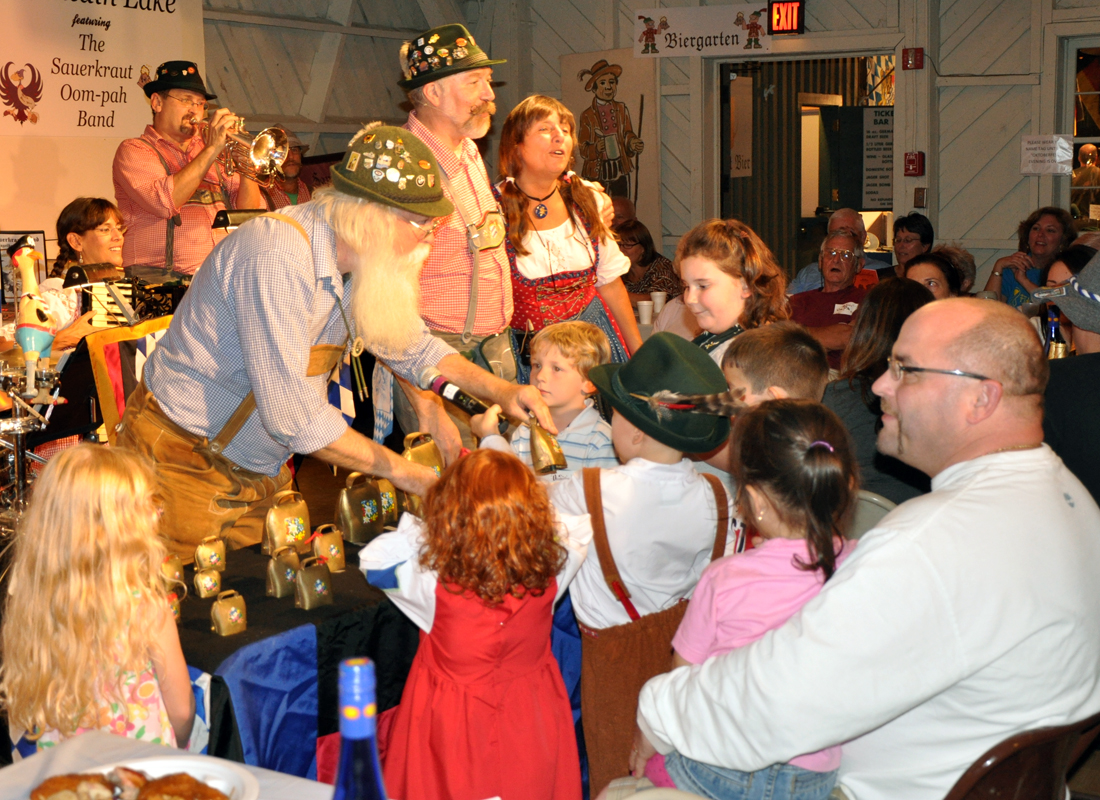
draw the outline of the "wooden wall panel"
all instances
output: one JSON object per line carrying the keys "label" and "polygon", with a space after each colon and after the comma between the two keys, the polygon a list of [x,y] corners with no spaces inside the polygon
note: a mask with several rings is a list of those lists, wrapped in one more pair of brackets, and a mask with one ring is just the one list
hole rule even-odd
{"label": "wooden wall panel", "polygon": [[688,144],[691,140],[690,95],[664,96],[661,106],[661,129],[662,227],[664,236],[681,236],[699,221],[693,219],[690,206],[692,183],[691,152]]}
{"label": "wooden wall panel", "polygon": [[397,82],[401,79],[399,60],[400,40],[359,36],[348,36],[345,42],[343,52],[334,77],[333,87],[326,110],[326,121],[356,123],[381,119],[389,123],[403,123],[408,114],[399,107],[407,98]]}
{"label": "wooden wall panel", "polygon": [[941,36],[939,69],[942,74],[980,75],[985,74],[1028,74],[1031,70],[1031,2],[1027,0],[942,0],[940,7],[940,24]]}
{"label": "wooden wall panel", "polygon": [[207,80],[219,103],[246,117],[294,118],[298,116],[303,96],[308,89],[311,63],[323,35],[317,32],[208,20],[204,24],[206,55]]}
{"label": "wooden wall panel", "polygon": [[1019,173],[1020,152],[1019,137],[1031,129],[1031,86],[1012,86],[971,86],[942,88],[939,92],[940,142],[939,169],[940,197],[937,239],[1007,239],[1012,237],[1017,223],[1031,211],[1031,179]]}
{"label": "wooden wall panel", "polygon": [[412,30],[422,31],[430,28],[419,5],[412,0],[405,0],[405,2],[393,2],[393,0],[355,0],[353,11],[353,23],[370,27]]}
{"label": "wooden wall panel", "polygon": [[308,19],[325,19],[328,8],[328,0],[203,0],[203,8],[212,10],[225,11],[235,11],[285,17],[296,17]]}
{"label": "wooden wall panel", "polygon": [[530,7],[532,30],[533,92],[561,99],[560,56],[564,54],[596,51],[606,49],[603,29],[606,0],[531,0]]}
{"label": "wooden wall panel", "polygon": [[871,29],[887,27],[887,0],[829,0],[829,2],[810,2],[806,4],[806,32],[812,32]]}

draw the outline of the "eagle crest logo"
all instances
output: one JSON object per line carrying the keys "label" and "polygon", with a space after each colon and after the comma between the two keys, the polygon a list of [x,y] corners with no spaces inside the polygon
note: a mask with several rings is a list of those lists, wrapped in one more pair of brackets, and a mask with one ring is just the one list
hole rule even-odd
{"label": "eagle crest logo", "polygon": [[28,64],[13,73],[11,69],[14,63],[9,61],[0,73],[0,99],[6,107],[3,116],[10,116],[21,125],[27,121],[36,124],[39,116],[34,110],[41,97],[43,88],[40,74],[33,65]]}

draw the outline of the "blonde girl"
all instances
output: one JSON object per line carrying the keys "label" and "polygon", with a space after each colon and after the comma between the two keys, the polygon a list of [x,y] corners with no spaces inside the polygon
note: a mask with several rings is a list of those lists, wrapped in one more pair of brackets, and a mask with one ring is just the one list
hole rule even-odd
{"label": "blonde girl", "polygon": [[785,293],[786,279],[770,250],[750,227],[737,220],[710,219],[699,224],[680,239],[673,265],[684,283],[683,303],[694,315],[703,332],[692,341],[701,346],[720,365],[725,351],[734,337],[745,330],[790,317]]}
{"label": "blonde girl", "polygon": [[3,659],[0,692],[15,742],[22,732],[41,749],[78,734],[97,729],[137,739],[172,745],[188,742],[194,716],[194,701],[186,665],[160,573],[167,549],[157,535],[158,509],[154,496],[155,479],[143,459],[130,451],[84,444],[56,455],[43,470],[16,538],[2,625]]}

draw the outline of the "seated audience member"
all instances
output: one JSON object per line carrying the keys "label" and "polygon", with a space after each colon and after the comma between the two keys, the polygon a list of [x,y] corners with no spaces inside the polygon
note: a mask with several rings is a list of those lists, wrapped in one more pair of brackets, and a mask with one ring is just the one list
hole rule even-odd
{"label": "seated audience member", "polygon": [[677,247],[675,266],[684,284],[683,302],[693,314],[703,332],[692,341],[709,354],[716,364],[720,364],[723,354],[735,337],[747,330],[788,318],[789,314],[783,274],[770,250],[751,228],[737,220],[710,219],[699,224],[682,237]]}
{"label": "seated audience member", "polygon": [[702,330],[694,314],[688,309],[684,303],[682,295],[667,301],[665,306],[655,319],[653,325],[653,332],[667,331],[686,339],[692,340],[701,334]]}
{"label": "seated audience member", "polygon": [[937,300],[959,296],[961,289],[961,277],[951,261],[944,256],[937,253],[925,253],[910,260],[905,268],[904,277],[925,286]]}
{"label": "seated audience member", "polygon": [[[1075,244],[1058,253],[1043,277],[1043,285],[1047,287],[1054,287],[1067,284],[1072,276],[1077,276],[1095,255],[1097,250],[1091,246]],[[1061,332],[1070,350],[1075,346],[1073,324],[1062,313],[1061,320]],[[1051,305],[1058,306],[1059,302],[1054,301]],[[1038,325],[1039,318],[1033,318]],[[1045,339],[1045,332],[1040,335]]]}
{"label": "seated audience member", "polygon": [[110,264],[118,268],[121,279],[123,262],[122,252],[125,230],[120,212],[112,202],[106,199],[81,197],[68,204],[60,213],[56,225],[59,254],[49,278],[40,284],[39,293],[60,326],[53,343],[53,352],[59,352],[73,347],[85,336],[95,330],[90,323],[95,311],[82,315],[80,290],[75,288],[63,289],[65,271],[73,265]]}
{"label": "seated audience member", "polygon": [[581,775],[569,701],[548,645],[554,606],[584,559],[592,531],[586,519],[565,520],[556,516],[543,487],[514,455],[480,449],[452,463],[426,494],[423,519],[404,513],[397,528],[374,539],[360,553],[360,568],[371,584],[386,591],[396,607],[421,629],[420,642],[398,705],[378,718],[385,787],[394,798],[545,798],[549,800],[581,800]]}
{"label": "seated audience member", "polygon": [[973,255],[962,247],[955,245],[943,245],[936,248],[933,252],[942,256],[950,261],[960,276],[960,285],[959,296],[967,296],[971,294],[976,278],[977,267]]}
{"label": "seated audience member", "polygon": [[808,328],[810,332],[826,349],[831,367],[835,369],[840,367],[840,357],[851,336],[851,325],[867,290],[854,284],[855,275],[861,270],[864,260],[862,246],[855,236],[844,231],[828,235],[822,244],[820,259],[823,269],[824,284],[821,289],[796,294],[790,298],[790,318]]}
{"label": "seated audience member", "polygon": [[[593,514],[594,544],[570,591],[575,612],[583,634],[582,717],[593,794],[630,771],[629,756],[638,691],[648,678],[669,668],[670,643],[694,587],[713,554],[725,552],[731,532],[736,546],[741,530],[728,527],[731,504],[721,484],[698,475],[684,453],[712,451],[729,436],[727,418],[674,411],[657,413],[645,399],[662,390],[693,394],[718,393],[727,389],[720,369],[700,348],[672,334],[653,335],[625,365],[609,364],[592,368],[588,377],[614,409],[611,435],[622,466],[579,474],[551,487],[551,499],[558,510],[567,515]],[[614,573],[625,591],[616,595],[605,576]],[[612,564],[595,553],[609,554]]]}
{"label": "seated audience member", "polygon": [[1042,274],[1050,264],[1057,253],[1071,244],[1077,236],[1075,225],[1068,211],[1055,207],[1042,207],[1020,222],[1018,229],[1018,251],[997,260],[985,286],[986,291],[996,292],[1010,305],[1018,307],[1031,301],[1030,293],[1041,284]]}
{"label": "seated audience member", "polygon": [[631,199],[624,197],[616,196],[611,198],[612,206],[612,218],[610,224],[613,230],[625,222],[637,219],[635,205]]}
{"label": "seated audience member", "polygon": [[879,494],[898,504],[929,491],[930,485],[928,476],[894,457],[880,452],[876,446],[877,433],[881,426],[882,412],[880,399],[872,391],[872,385],[887,371],[887,361],[903,324],[913,312],[935,299],[926,287],[909,279],[888,279],[873,288],[864,300],[860,315],[853,327],[853,335],[842,357],[840,378],[826,386],[822,402],[838,415],[851,435],[859,465],[861,488]]}
{"label": "seated audience member", "polygon": [[[861,248],[866,245],[867,233],[863,219],[859,212],[849,208],[836,210],[830,217],[827,227],[827,236],[845,230],[858,238]],[[788,296],[821,288],[823,284],[820,261],[815,261],[803,268],[789,284],[787,288]],[[861,286],[870,286],[877,282],[878,277],[874,270],[862,270],[856,275],[855,282]]]}
{"label": "seated audience member", "polygon": [[870,531],[813,602],[763,639],[691,667],[683,667],[648,681],[639,698],[638,725],[657,749],[728,769],[753,771],[843,742],[838,785],[859,800],[939,800],[982,753],[1016,732],[1084,719],[1100,710],[1100,536],[1100,508],[1052,450],[1042,444],[1042,403],[1049,365],[1025,318],[1002,304],[956,297],[920,308],[906,321],[893,348],[891,367],[873,386],[885,410],[878,447],[933,477],[933,492],[899,506]]}
{"label": "seated audience member", "polygon": [[619,239],[619,249],[630,259],[631,268],[622,278],[632,302],[651,299],[650,292],[666,292],[668,301],[679,296],[683,290],[683,286],[675,271],[671,261],[656,251],[652,237],[646,226],[637,219],[625,221],[613,230]]}
{"label": "seated audience member", "polygon": [[1055,300],[1062,313],[1073,323],[1073,338],[1077,353],[1076,357],[1051,360],[1050,365],[1050,380],[1046,389],[1044,422],[1045,440],[1100,504],[1100,417],[1095,412],[1096,397],[1100,397],[1100,256],[1095,256],[1077,275],[1070,278],[1066,286],[1066,296]]}
{"label": "seated audience member", "polygon": [[3,615],[2,638],[4,661],[0,692],[15,742],[23,731],[41,750],[88,731],[98,730],[153,743],[186,748],[195,714],[194,695],[160,568],[166,556],[165,542],[157,534],[156,480],[146,460],[127,450],[82,444],[55,455],[43,469],[14,545]]}
{"label": "seated audience member", "polygon": [[259,187],[269,212],[291,205],[298,205],[310,201],[311,193],[307,184],[299,179],[302,169],[302,159],[309,147],[293,132],[282,126],[273,126],[286,133],[288,146],[286,159],[276,175],[271,187]]}
{"label": "seated audience member", "polygon": [[[610,363],[610,349],[606,335],[596,325],[575,320],[550,325],[536,333],[531,344],[531,385],[538,389],[547,405],[558,431],[556,438],[567,460],[567,468],[541,477],[546,482],[564,481],[573,473],[586,467],[607,468],[618,466],[609,425],[600,415],[592,400],[596,388],[587,375],[594,366]],[[515,431],[510,442],[499,433],[500,406],[494,405],[485,413],[471,418],[471,429],[480,439],[479,447],[515,453],[528,467],[532,466],[530,427],[521,424]]]}
{"label": "seated audience member", "polygon": [[893,225],[893,247],[896,265],[876,270],[881,281],[893,277],[902,277],[909,262],[914,258],[930,251],[934,241],[934,229],[929,219],[918,212],[914,211],[907,215],[896,218]]}
{"label": "seated audience member", "polygon": [[[806,603],[814,598],[855,546],[844,538],[854,504],[859,475],[846,431],[834,413],[810,400],[783,399],[765,402],[737,416],[732,435],[733,473],[738,485],[737,504],[741,517],[751,520],[764,541],[745,555],[717,560],[704,571],[674,640],[673,666],[699,664],[761,638],[768,631],[780,627]],[[726,787],[775,786],[774,799],[826,800],[834,785],[842,751],[837,745],[748,773],[699,762],[677,752],[657,756],[639,736],[639,748],[632,758],[635,777],[643,774],[656,785],[677,788],[706,797],[714,797],[716,783]],[[716,796],[750,798],[755,794],[720,791]],[[724,732],[710,727],[711,738],[720,743]],[[708,728],[708,717],[701,717],[699,727]]]}

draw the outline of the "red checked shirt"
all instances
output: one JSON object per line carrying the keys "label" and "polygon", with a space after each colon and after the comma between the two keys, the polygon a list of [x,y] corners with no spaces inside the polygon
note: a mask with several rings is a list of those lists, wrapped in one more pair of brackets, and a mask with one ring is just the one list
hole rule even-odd
{"label": "red checked shirt", "polygon": [[[468,311],[472,265],[464,223],[457,211],[442,220],[435,232],[433,245],[421,273],[420,314],[431,330],[462,334]],[[463,140],[461,156],[457,157],[411,112],[405,126],[428,146],[449,178],[453,193],[445,191],[448,198],[461,208],[469,221],[479,225],[488,212],[498,210],[481,156],[474,142],[468,138]],[[513,312],[512,288],[508,261],[503,243],[499,247],[479,252],[478,300],[473,335],[489,335],[502,331],[508,324]]]}
{"label": "red checked shirt", "polygon": [[262,194],[271,201],[269,210],[273,211],[285,207],[292,205],[300,205],[309,201],[311,197],[310,191],[307,185],[302,181],[298,181],[298,191],[293,202],[290,197],[281,187],[277,182],[273,183],[271,187],[261,189]]}
{"label": "red checked shirt", "polygon": [[[172,141],[163,137],[149,124],[139,139],[126,139],[117,149],[113,165],[113,178],[116,200],[127,229],[123,250],[123,263],[165,266],[167,228],[170,218],[179,213],[183,224],[174,228],[173,255],[173,270],[185,274],[193,274],[213,248],[227,234],[211,228],[215,213],[226,206],[211,196],[224,188],[235,201],[240,181],[239,175],[226,176],[218,163],[209,170],[195,195],[181,207],[173,204],[174,173],[184,168],[206,145],[198,134],[189,141],[185,152]],[[167,173],[157,153],[163,155],[171,174]],[[156,148],[156,154],[148,145]]]}

